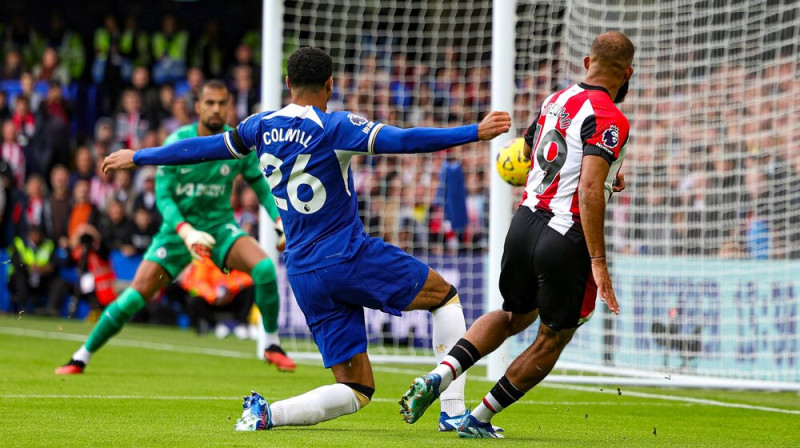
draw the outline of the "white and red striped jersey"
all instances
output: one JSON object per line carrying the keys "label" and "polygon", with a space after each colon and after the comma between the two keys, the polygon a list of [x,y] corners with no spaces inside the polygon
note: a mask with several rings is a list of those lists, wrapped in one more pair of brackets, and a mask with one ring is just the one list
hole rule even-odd
{"label": "white and red striped jersey", "polygon": [[607,90],[601,87],[580,83],[550,95],[544,102],[537,118],[531,125],[525,136],[525,140],[532,149],[531,155],[532,163],[520,205],[552,213],[549,226],[565,236],[572,228],[582,233],[578,194],[583,156],[591,154],[603,157],[610,165],[609,173],[605,183],[605,196],[607,201],[610,196],[614,180],[621,167],[624,158],[629,131],[629,121],[614,104]]}

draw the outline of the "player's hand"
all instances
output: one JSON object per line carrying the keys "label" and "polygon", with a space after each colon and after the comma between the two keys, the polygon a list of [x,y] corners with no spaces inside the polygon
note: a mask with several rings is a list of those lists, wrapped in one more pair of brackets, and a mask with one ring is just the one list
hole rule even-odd
{"label": "player's hand", "polygon": [[201,260],[205,257],[209,257],[212,250],[216,242],[214,238],[208,233],[194,229],[188,222],[181,222],[176,229],[178,234],[183,240],[192,256],[197,260]]}
{"label": "player's hand", "polygon": [[615,314],[619,315],[619,306],[612,285],[605,257],[597,259],[592,259],[591,262],[592,274],[597,287],[597,291],[599,299],[605,302],[608,308]]}
{"label": "player's hand", "polygon": [[103,160],[102,169],[104,174],[107,174],[115,170],[131,170],[135,168],[135,165],[133,161],[134,150],[126,149],[121,149],[109,155]]}
{"label": "player's hand", "polygon": [[492,111],[478,124],[478,139],[482,141],[490,140],[500,135],[509,131],[511,127],[511,116],[506,112]]}
{"label": "player's hand", "polygon": [[284,251],[286,244],[286,240],[284,232],[284,229],[281,217],[278,217],[274,224],[274,228],[278,236],[276,247],[277,251]]}
{"label": "player's hand", "polygon": [[624,174],[618,172],[613,183],[612,189],[614,193],[620,192],[624,190],[626,186],[624,178]]}

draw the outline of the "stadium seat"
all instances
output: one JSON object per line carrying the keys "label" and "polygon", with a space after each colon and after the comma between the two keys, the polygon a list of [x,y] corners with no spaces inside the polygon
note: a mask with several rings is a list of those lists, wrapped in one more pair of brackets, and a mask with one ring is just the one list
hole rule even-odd
{"label": "stadium seat", "polygon": [[113,269],[118,280],[127,281],[132,281],[135,275],[137,269],[142,260],[142,255],[126,256],[116,249],[110,253],[110,259]]}

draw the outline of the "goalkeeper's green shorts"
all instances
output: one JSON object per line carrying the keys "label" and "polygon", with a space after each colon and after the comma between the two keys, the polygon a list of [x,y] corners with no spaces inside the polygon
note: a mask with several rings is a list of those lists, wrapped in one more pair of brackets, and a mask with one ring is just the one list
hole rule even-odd
{"label": "goalkeeper's green shorts", "polygon": [[[173,230],[162,227],[154,237],[143,258],[145,260],[159,264],[174,280],[193,259],[181,237]],[[236,240],[247,235],[234,221],[201,230],[210,234],[216,241],[210,257],[215,264],[222,269],[227,255]]]}

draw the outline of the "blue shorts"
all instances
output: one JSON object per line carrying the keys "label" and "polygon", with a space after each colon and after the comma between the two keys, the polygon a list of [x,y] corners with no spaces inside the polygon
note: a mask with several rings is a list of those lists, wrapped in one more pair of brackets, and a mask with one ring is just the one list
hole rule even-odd
{"label": "blue shorts", "polygon": [[430,267],[394,246],[378,238],[369,238],[355,256],[344,262],[301,274],[289,275],[288,279],[321,354],[326,368],[347,361],[357,354],[367,352],[367,338],[364,314],[364,307],[380,310],[386,313],[399,316],[415,298],[426,282]]}

